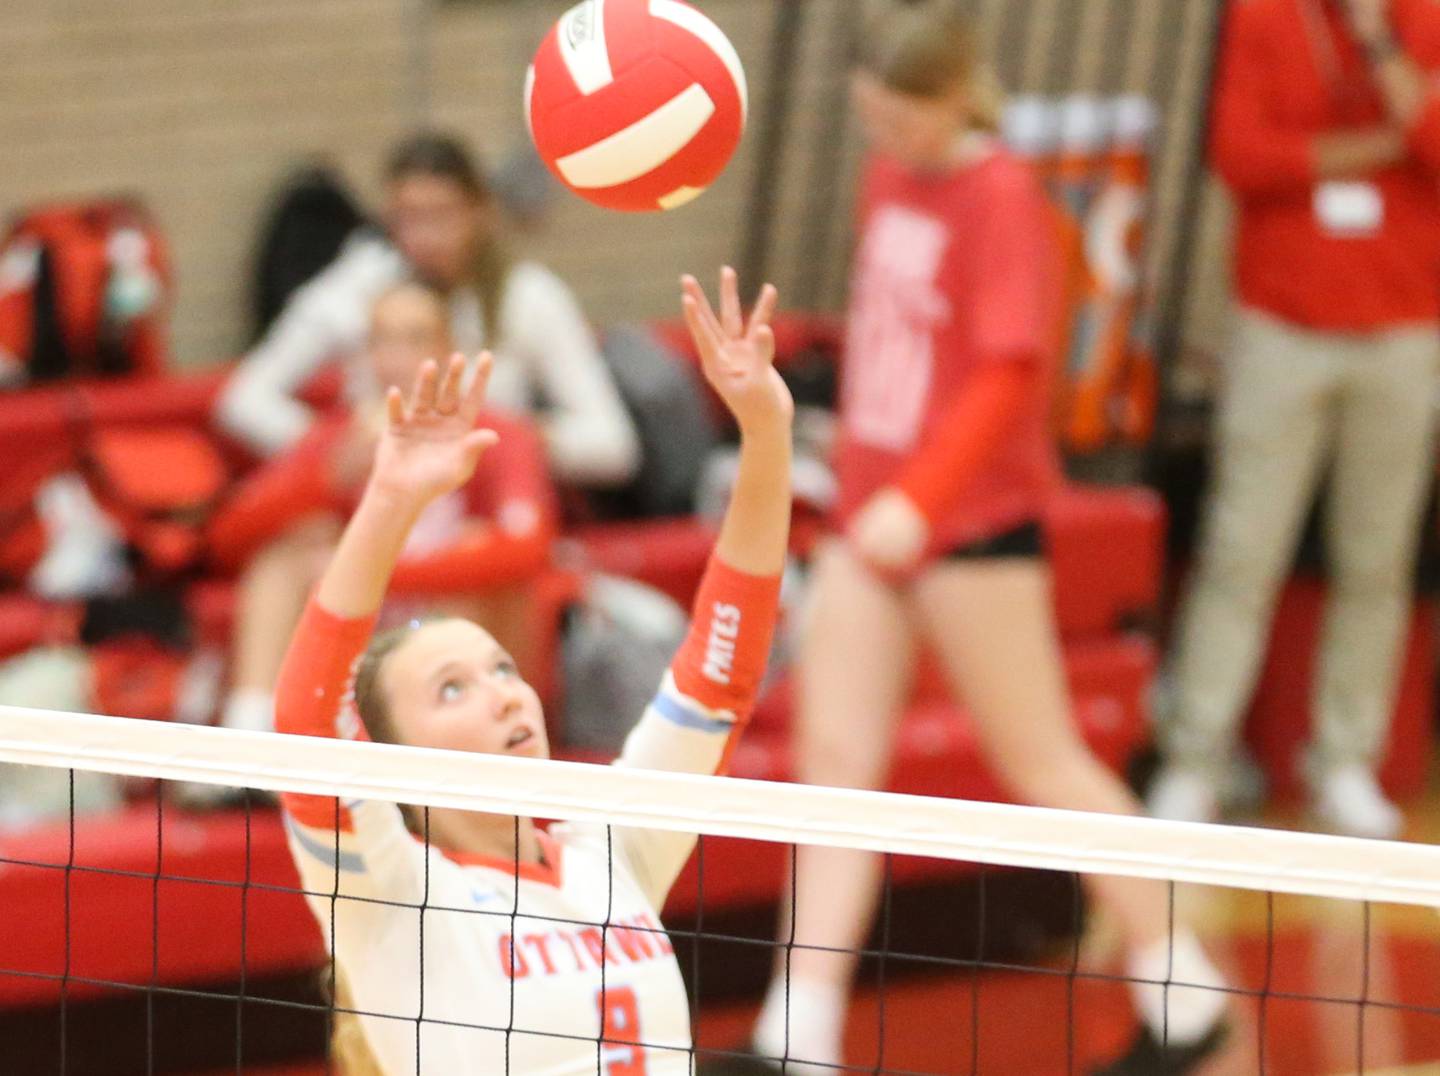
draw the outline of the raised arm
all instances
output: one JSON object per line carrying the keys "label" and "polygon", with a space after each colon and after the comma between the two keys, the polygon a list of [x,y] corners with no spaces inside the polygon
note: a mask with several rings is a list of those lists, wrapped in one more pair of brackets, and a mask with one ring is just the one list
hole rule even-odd
{"label": "raised arm", "polygon": [[[414,521],[429,502],[467,482],[494,433],[474,429],[490,365],[488,356],[482,356],[472,390],[461,393],[465,362],[455,355],[442,376],[432,361],[423,366],[408,404],[394,387],[387,398],[388,419],[365,492],[296,630],[278,679],[276,697],[277,730],[292,734],[335,737],[345,712],[355,662],[367,645],[389,581]],[[332,883],[358,895],[380,886],[390,899],[404,899],[418,887],[409,837],[398,809],[392,804],[369,802],[340,807],[333,798],[288,794],[281,798],[289,816],[292,851],[308,888],[327,890]]]}
{"label": "raised arm", "polygon": [[[720,311],[717,315],[693,278],[684,278],[684,313],[701,355],[704,375],[735,417],[741,432],[740,467],[717,542],[694,605],[691,628],[653,702],[628,739],[617,765],[707,773],[722,771],[753,707],[773,635],[789,532],[792,401],[787,388],[773,367],[774,341],[769,323],[777,302],[775,290],[766,285],[748,321],[743,317],[735,274],[728,267],[722,274]],[[658,907],[692,849],[693,837],[637,830],[619,834],[621,848],[646,893]]]}
{"label": "raised arm", "polygon": [[472,475],[484,450],[497,439],[493,431],[475,428],[491,366],[489,354],[479,358],[473,384],[467,393],[461,390],[466,365],[462,356],[453,356],[442,375],[433,361],[423,365],[408,403],[394,386],[387,393],[387,425],[377,449],[375,464],[360,501],[321,580],[314,601],[331,615],[352,619],[376,615],[410,532],[423,509],[435,499],[464,485]]}
{"label": "raised arm", "polygon": [[557,534],[559,511],[542,441],[530,423],[494,412],[483,417],[482,422],[495,428],[501,439],[486,455],[485,464],[465,487],[464,498],[471,521],[454,541],[420,555],[406,555],[398,565],[390,585],[391,593],[437,594],[461,590],[475,592],[522,582],[535,576],[550,563],[551,546]]}

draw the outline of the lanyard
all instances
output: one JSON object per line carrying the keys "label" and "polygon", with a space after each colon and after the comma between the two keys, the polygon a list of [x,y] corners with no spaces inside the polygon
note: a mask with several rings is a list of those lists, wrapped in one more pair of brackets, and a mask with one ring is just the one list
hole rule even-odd
{"label": "lanyard", "polygon": [[1363,103],[1366,98],[1365,91],[1354,80],[1346,78],[1340,54],[1339,43],[1323,8],[1324,0],[1299,0],[1311,51],[1320,69],[1322,78],[1332,98],[1341,107]]}

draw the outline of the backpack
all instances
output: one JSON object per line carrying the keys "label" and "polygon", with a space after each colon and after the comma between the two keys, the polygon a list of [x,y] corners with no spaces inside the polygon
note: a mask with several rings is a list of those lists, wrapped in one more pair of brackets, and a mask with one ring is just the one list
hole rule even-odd
{"label": "backpack", "polygon": [[11,387],[83,377],[111,377],[160,372],[168,363],[167,320],[172,278],[168,248],[152,216],[137,200],[121,199],[47,206],[27,213],[11,226],[0,247],[0,386]]}
{"label": "backpack", "polygon": [[197,565],[201,558],[206,524],[229,484],[229,468],[214,442],[202,432],[187,426],[144,425],[93,430],[84,449],[84,473],[101,509],[119,526],[142,578],[169,579]]}
{"label": "backpack", "polygon": [[132,587],[177,579],[198,565],[203,556],[206,525],[213,510],[228,488],[231,476],[227,462],[209,434],[188,425],[153,423],[93,428],[83,413],[78,413],[69,440],[48,463],[50,473],[38,476],[10,504],[0,504],[0,583],[25,586],[43,597],[60,600],[129,591]]}
{"label": "backpack", "polygon": [[339,177],[326,167],[309,167],[291,176],[279,189],[257,245],[252,284],[252,342],[258,341],[275,321],[294,292],[319,274],[337,257],[349,236],[367,221],[353,197]]}

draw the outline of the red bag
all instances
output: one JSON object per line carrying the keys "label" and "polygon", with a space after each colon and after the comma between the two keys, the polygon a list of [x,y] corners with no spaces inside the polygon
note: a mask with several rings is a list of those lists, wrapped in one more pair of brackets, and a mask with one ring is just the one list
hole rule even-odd
{"label": "red bag", "polygon": [[200,431],[184,426],[166,427],[120,427],[97,430],[90,437],[86,451],[91,490],[105,512],[118,522],[146,567],[168,574],[190,567],[199,559],[206,521],[228,485],[229,476],[226,464],[215,444]]}
{"label": "red bag", "polygon": [[120,199],[90,203],[57,205],[33,211],[13,224],[0,248],[0,384],[9,387],[76,377],[98,377],[157,372],[167,366],[167,315],[173,283],[168,249],[152,217],[137,201]]}

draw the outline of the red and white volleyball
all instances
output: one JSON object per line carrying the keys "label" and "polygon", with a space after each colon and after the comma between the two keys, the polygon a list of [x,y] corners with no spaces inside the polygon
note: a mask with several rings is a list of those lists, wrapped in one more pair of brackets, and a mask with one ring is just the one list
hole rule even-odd
{"label": "red and white volleyball", "polygon": [[635,212],[673,209],[698,197],[723,171],[742,137],[748,106],[746,80],[738,54],[720,28],[696,8],[679,0],[585,0],[564,14],[540,46],[527,76],[525,109],[532,137],[548,168],[576,194],[602,207]]}

